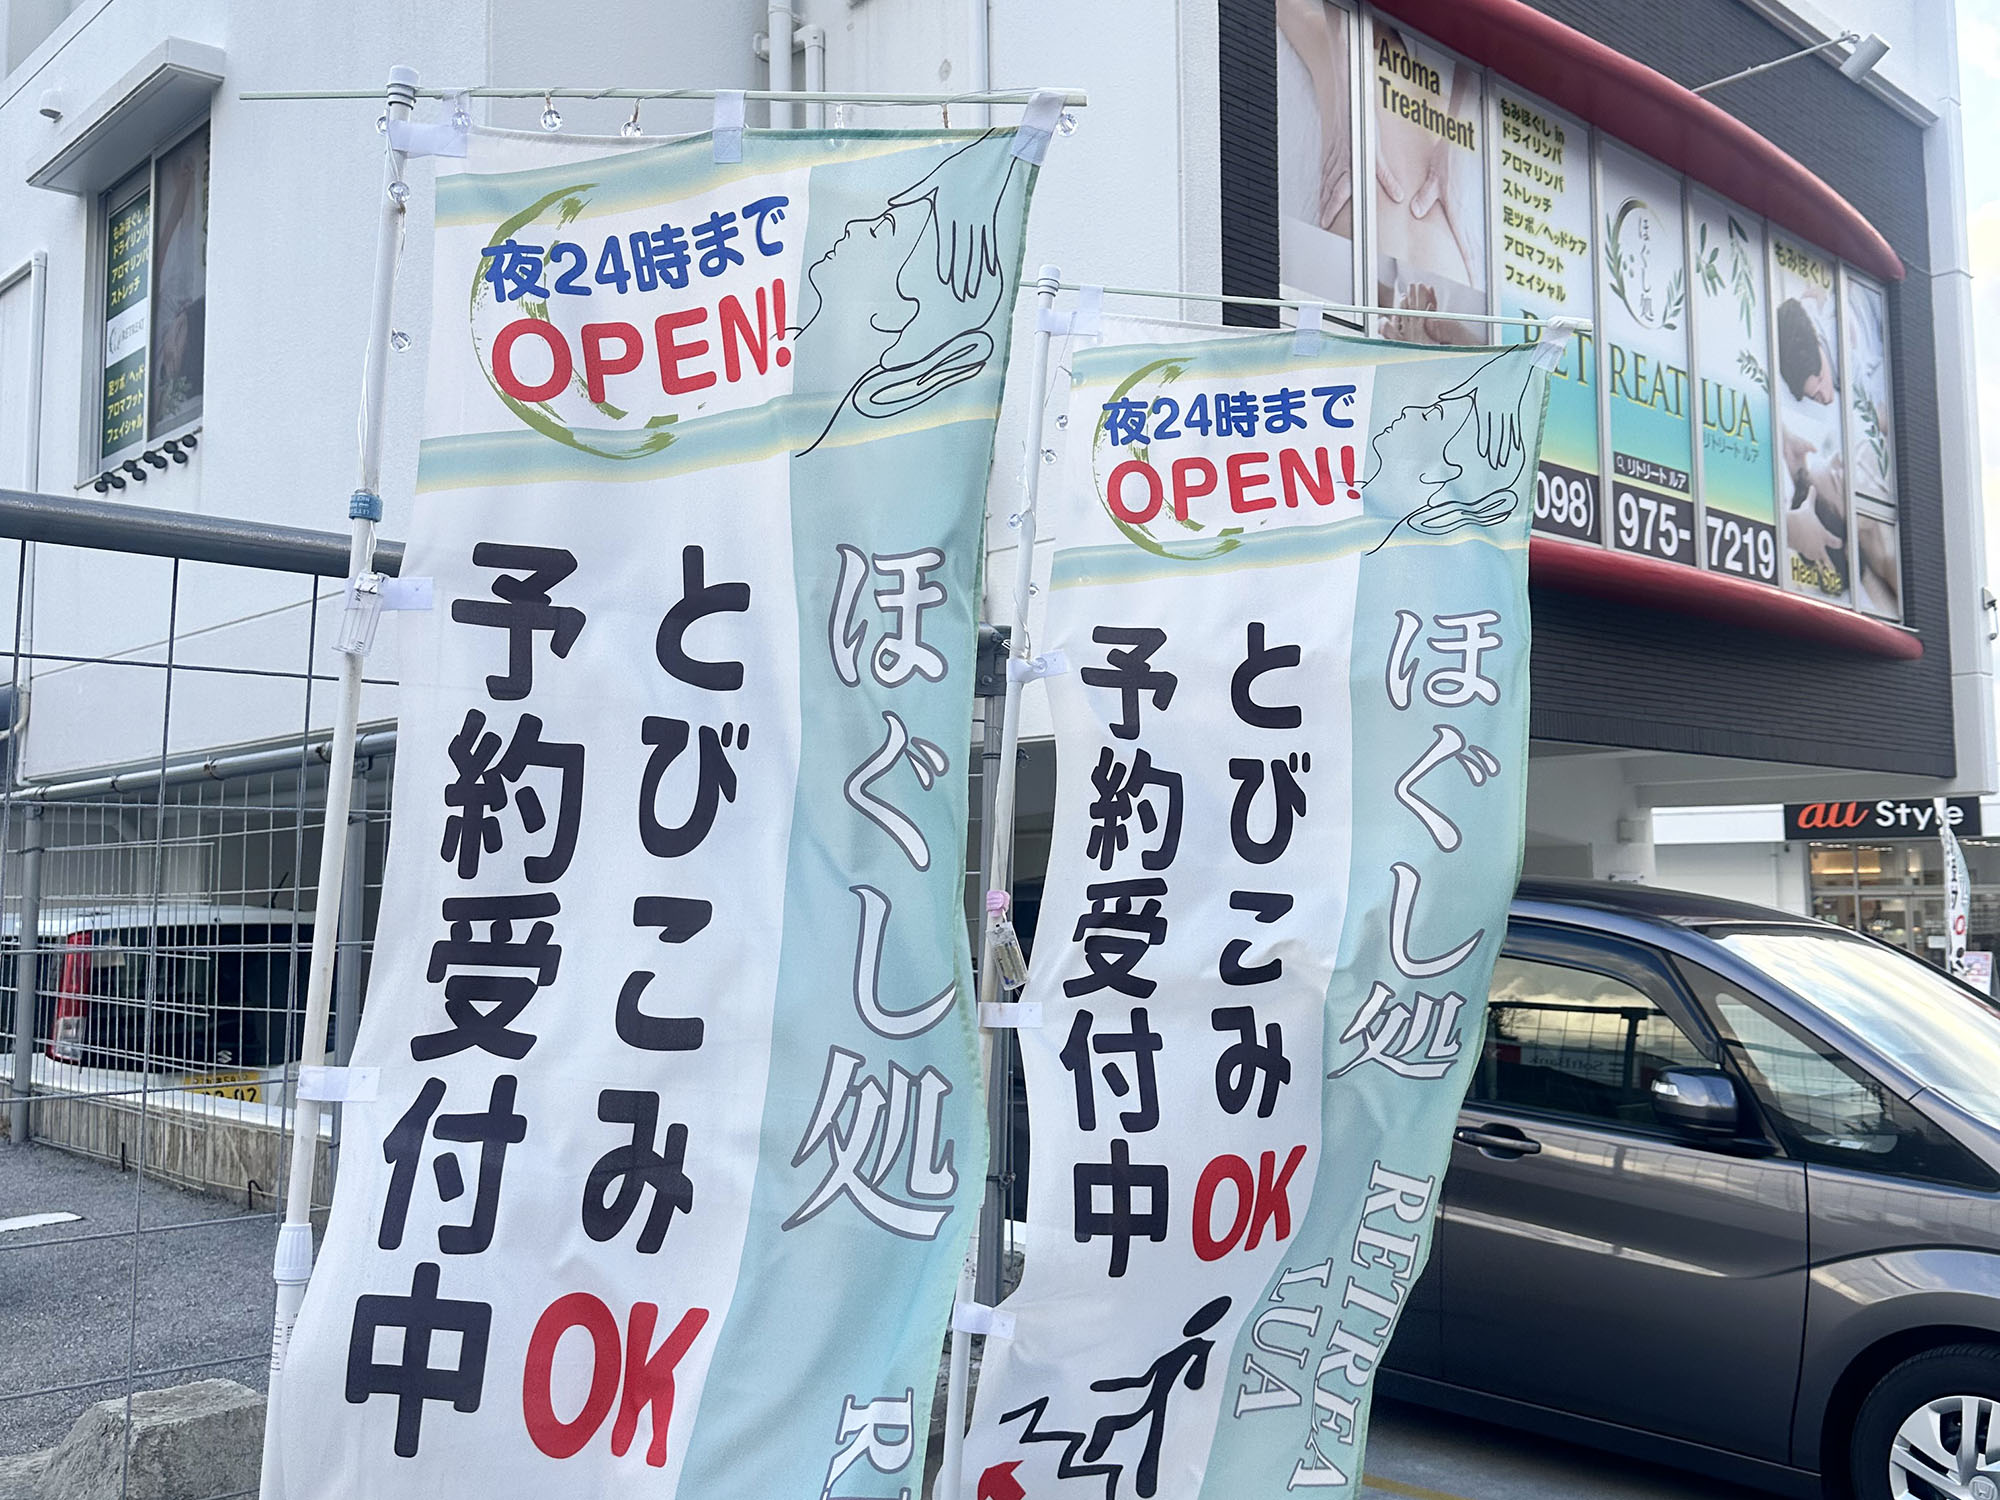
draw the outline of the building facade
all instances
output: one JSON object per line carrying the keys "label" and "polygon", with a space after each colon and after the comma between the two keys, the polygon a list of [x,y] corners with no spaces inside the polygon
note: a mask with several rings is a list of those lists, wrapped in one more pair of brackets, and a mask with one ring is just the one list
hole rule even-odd
{"label": "building facade", "polygon": [[[1074,281],[1387,307],[1361,331],[1428,342],[1494,337],[1474,317],[1589,319],[1556,386],[1537,506],[1529,869],[1543,873],[1657,879],[1655,812],[1673,807],[1993,791],[1992,601],[1985,588],[1952,7],[1716,0],[1639,7],[1607,0],[1109,0],[803,0],[777,19],[827,90],[933,92],[1061,84],[1089,91],[1078,129],[1057,142],[1036,192],[1027,256]],[[0,0],[0,486],[337,530],[351,481],[380,168],[374,102],[252,102],[251,91],[375,89],[393,63],[415,66],[425,85],[762,87],[774,11],[740,0],[672,7],[592,0],[563,16],[513,0],[277,7],[237,0]],[[159,570],[100,555],[57,553],[0,581],[34,648],[20,774],[58,779],[159,754],[159,716],[135,710],[113,661],[153,649],[163,606]],[[385,534],[397,535],[413,489],[429,289],[423,164],[417,163],[389,355]],[[180,598],[177,624],[215,663],[257,663],[326,601],[279,582],[239,579]],[[176,702],[168,749],[178,755],[273,742],[299,731],[295,701],[215,677]],[[1017,380],[993,461],[989,617],[1005,618],[1025,395]],[[1889,55],[1853,80],[1838,48],[1697,98],[1690,88],[1843,33],[1881,31]],[[1031,881],[1052,800],[1050,763],[1031,709],[1020,858]],[[563,100],[561,130],[616,136],[628,104]],[[648,134],[706,129],[707,105],[663,100],[640,111]],[[473,101],[482,123],[534,130],[542,100]],[[909,112],[833,106],[827,124],[887,124]],[[387,724],[395,704],[386,684],[371,688],[363,717]],[[1166,311],[1214,321],[1216,307],[1187,301]],[[1269,321],[1271,309],[1235,308],[1228,322]]]}

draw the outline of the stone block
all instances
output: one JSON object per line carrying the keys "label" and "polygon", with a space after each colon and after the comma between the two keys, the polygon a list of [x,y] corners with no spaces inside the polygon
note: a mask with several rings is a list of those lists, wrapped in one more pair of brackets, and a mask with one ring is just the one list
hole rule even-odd
{"label": "stone block", "polygon": [[35,1500],[129,1500],[199,1500],[258,1488],[265,1402],[255,1391],[234,1381],[213,1379],[133,1395],[129,1476],[120,1488],[125,1440],[125,1401],[121,1398],[101,1402],[85,1411],[50,1455],[34,1492]]}
{"label": "stone block", "polygon": [[38,1485],[49,1455],[46,1451],[0,1458],[0,1500],[39,1500]]}

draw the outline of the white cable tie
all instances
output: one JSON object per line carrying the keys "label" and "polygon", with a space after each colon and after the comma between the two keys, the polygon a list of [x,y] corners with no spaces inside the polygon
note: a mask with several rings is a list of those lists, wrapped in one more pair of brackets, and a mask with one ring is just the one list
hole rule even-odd
{"label": "white cable tie", "polygon": [[1065,101],[1064,93],[1053,90],[1036,90],[1026,107],[1011,149],[1011,155],[1039,166],[1043,162],[1049,141],[1060,119]]}
{"label": "white cable tie", "polygon": [[1042,1006],[1040,1002],[1021,1001],[1017,1002],[982,1002],[979,1006],[979,1027],[989,1030],[1040,1029],[1043,1025]]}
{"label": "white cable tie", "polygon": [[1007,671],[1009,681],[1024,682],[1066,673],[1070,668],[1065,651],[1059,648],[1031,658],[1009,657]]}
{"label": "white cable tie", "polygon": [[434,607],[434,580],[429,577],[384,577],[380,589],[383,611],[396,611],[429,612]]}
{"label": "white cable tie", "polygon": [[299,1100],[336,1103],[372,1102],[378,1095],[379,1068],[374,1066],[354,1067],[300,1065],[296,1094]]}
{"label": "white cable tie", "polygon": [[1079,336],[1097,337],[1101,334],[1103,286],[1097,285],[1085,285],[1078,288],[1076,305],[1072,313],[1070,332]]}
{"label": "white cable tie", "polygon": [[1564,357],[1571,337],[1578,331],[1579,325],[1574,319],[1559,317],[1550,319],[1542,326],[1533,362],[1536,368],[1553,371]]}
{"label": "white cable tie", "polygon": [[388,138],[392,148],[408,157],[432,157],[465,158],[469,153],[469,131],[457,125],[449,117],[442,121],[424,122],[402,119],[390,119],[388,127]]}
{"label": "white cable tie", "polygon": [[1000,1308],[975,1303],[959,1302],[954,1305],[952,1326],[955,1331],[973,1335],[983,1335],[1005,1339],[1012,1339],[1016,1319],[1012,1313]]}
{"label": "white cable tie", "polygon": [[1310,356],[1318,353],[1322,344],[1324,324],[1324,305],[1316,302],[1300,303],[1297,316],[1297,323],[1292,353],[1296,356]]}
{"label": "white cable tie", "polygon": [[715,95],[712,122],[713,144],[713,160],[718,163],[742,162],[742,149],[746,112],[744,90],[722,90]]}

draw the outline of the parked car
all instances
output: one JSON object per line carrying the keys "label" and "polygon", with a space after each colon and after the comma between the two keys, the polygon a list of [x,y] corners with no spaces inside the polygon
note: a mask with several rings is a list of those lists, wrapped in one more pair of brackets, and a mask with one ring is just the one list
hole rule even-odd
{"label": "parked car", "polygon": [[[155,909],[150,903],[84,908],[45,907],[39,923],[37,1034],[54,1060],[120,1070],[243,1070],[281,1066],[297,1056],[297,1033],[303,1019],[306,958],[312,940],[311,913],[301,913],[296,928],[290,911],[165,900]],[[0,932],[0,1007],[11,1030],[19,966],[19,918],[10,914]]]}
{"label": "parked car", "polygon": [[1648,887],[1535,880],[1521,886],[1495,974],[1487,1035],[1454,1138],[1431,1261],[1412,1293],[1379,1385],[1386,1394],[1791,1495],[1863,1500],[1996,1500],[2000,1495],[2000,1006],[1907,953],[1844,930],[1763,908]]}

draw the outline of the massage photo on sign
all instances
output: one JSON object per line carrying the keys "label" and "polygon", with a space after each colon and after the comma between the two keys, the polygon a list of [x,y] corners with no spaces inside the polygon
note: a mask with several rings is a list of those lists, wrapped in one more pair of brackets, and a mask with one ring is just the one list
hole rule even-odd
{"label": "massage photo on sign", "polygon": [[1486,342],[1482,326],[1451,315],[1485,311],[1485,251],[1483,161],[1478,148],[1482,87],[1477,73],[1429,47],[1411,46],[1398,32],[1379,23],[1375,30],[1375,226],[1378,304],[1404,310],[1381,320],[1380,336],[1397,341],[1439,345],[1474,345]]}
{"label": "massage photo on sign", "polygon": [[1792,582],[1834,597],[1847,593],[1848,543],[1845,468],[1842,439],[1836,309],[1832,288],[1789,271],[1781,251],[1777,278],[1782,296],[1776,311],[1776,357],[1782,464],[1780,499],[1785,511],[1785,538],[1792,557]]}

